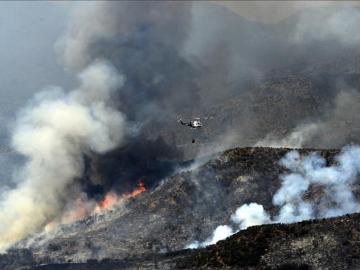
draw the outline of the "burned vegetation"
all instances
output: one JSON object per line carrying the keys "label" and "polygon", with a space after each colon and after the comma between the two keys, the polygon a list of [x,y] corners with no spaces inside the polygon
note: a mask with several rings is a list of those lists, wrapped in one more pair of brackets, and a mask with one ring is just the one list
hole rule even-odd
{"label": "burned vegetation", "polygon": [[[279,176],[287,171],[277,162],[291,149],[271,148],[237,148],[227,151],[195,169],[181,172],[167,179],[152,190],[148,190],[130,199],[123,205],[89,217],[73,224],[63,226],[51,235],[41,235],[18,243],[15,248],[0,258],[0,262],[4,270],[17,269],[26,266],[30,269],[95,269],[172,269],[176,268],[191,269],[214,269],[219,268],[240,269],[316,269],[324,267],[331,269],[340,269],[346,266],[358,265],[359,218],[357,214],[327,220],[309,221],[287,225],[276,224],[250,227],[213,246],[198,250],[182,250],[193,240],[205,240],[218,225],[228,224],[231,214],[242,204],[256,201],[260,203],[273,215],[279,210],[272,205],[272,197],[280,185]],[[334,157],[340,150],[317,150],[330,164],[334,163]],[[312,149],[301,149],[300,154],[306,154],[316,151]],[[305,196],[316,196],[317,192]]]}

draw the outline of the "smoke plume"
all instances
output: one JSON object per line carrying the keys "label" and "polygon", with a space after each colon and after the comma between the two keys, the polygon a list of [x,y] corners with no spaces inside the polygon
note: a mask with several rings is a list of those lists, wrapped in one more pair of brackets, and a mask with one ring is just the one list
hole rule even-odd
{"label": "smoke plume", "polygon": [[190,30],[191,20],[191,2],[93,2],[79,5],[74,11],[67,31],[57,44],[57,49],[64,64],[68,69],[77,70],[82,68],[95,59],[99,58],[108,60],[119,70],[124,73],[127,79],[123,88],[118,92],[119,100],[124,111],[130,119],[144,123],[155,120],[162,121],[167,118],[167,114],[176,112],[185,105],[194,107],[199,105],[197,93],[197,87],[194,81],[195,72],[193,67],[183,56],[182,49]]}
{"label": "smoke plume", "polygon": [[60,216],[66,204],[71,204],[71,201],[77,199],[78,194],[73,194],[76,190],[76,179],[82,176],[84,168],[84,155],[88,153],[103,153],[112,149],[121,143],[125,134],[125,120],[123,115],[111,106],[111,97],[114,91],[124,83],[124,79],[107,62],[96,62],[79,73],[79,87],[73,91],[66,93],[58,88],[38,94],[35,98],[34,102],[21,113],[13,137],[13,146],[15,150],[26,157],[26,163],[19,174],[18,187],[1,195],[0,208],[0,233],[0,249],[2,250],[18,240],[41,229],[49,222]]}
{"label": "smoke plume", "polygon": [[270,216],[266,212],[263,207],[263,206],[256,203],[252,203],[248,204],[245,204],[238,208],[235,213],[231,216],[231,220],[235,226],[233,230],[233,226],[225,225],[221,225],[216,228],[211,236],[203,242],[195,241],[187,246],[186,248],[194,249],[214,244],[221,240],[225,239],[240,230],[242,230],[252,226],[270,223]]}
{"label": "smoke plume", "polygon": [[[283,166],[292,172],[281,177],[282,185],[273,198],[273,205],[280,207],[279,215],[275,217],[275,221],[287,223],[297,221],[314,218],[329,217],[337,216],[358,211],[360,208],[360,204],[356,199],[354,194],[360,171],[360,146],[350,146],[344,148],[341,154],[336,157],[336,164],[331,166],[327,166],[326,160],[315,153],[311,155],[301,158],[298,152],[294,151],[287,154],[280,162]],[[309,201],[304,199],[305,193],[314,187],[318,187],[322,189],[323,193],[320,198],[315,201]]]}
{"label": "smoke plume", "polygon": [[[191,27],[191,2],[93,2],[91,3],[80,3],[73,11],[66,33],[59,40],[56,47],[63,64],[69,70],[79,70],[95,59],[107,59],[121,73],[127,78],[123,86],[117,90],[112,101],[116,107],[124,113],[129,121],[133,122],[138,128],[138,133],[131,138],[124,147],[115,149],[104,155],[90,156],[88,164],[87,176],[94,184],[88,188],[92,196],[98,196],[107,191],[115,189],[119,192],[132,188],[136,182],[142,179],[147,187],[151,187],[163,178],[173,172],[178,165],[178,161],[183,159],[183,148],[177,148],[174,130],[177,126],[176,119],[186,107],[187,112],[199,108],[200,100],[195,79],[197,71],[183,55],[183,48]],[[120,186],[118,179],[124,179]]]}
{"label": "smoke plume", "polygon": [[[333,165],[328,165],[326,160],[315,152],[302,158],[298,151],[292,151],[286,154],[286,156],[280,160],[280,164],[290,172],[281,176],[281,186],[274,195],[272,201],[274,206],[279,209],[278,214],[272,217],[265,211],[263,206],[256,203],[245,204],[238,208],[235,213],[231,216],[231,220],[236,226],[223,225],[219,226],[214,230],[213,235],[201,243],[196,241],[186,247],[189,248],[195,248],[202,247],[213,244],[220,240],[224,239],[236,232],[251,226],[272,223],[292,223],[310,219],[334,217],[346,214],[357,212],[360,210],[360,203],[355,195],[358,190],[358,184],[360,172],[360,146],[349,146],[344,148],[340,154],[336,157]],[[304,198],[314,189],[320,190],[319,194],[313,198]]]}
{"label": "smoke plume", "polygon": [[[65,33],[56,44],[59,60],[68,72],[78,74],[79,88],[67,93],[57,86],[48,91],[37,94],[33,102],[23,111],[18,119],[12,140],[14,149],[26,158],[25,166],[17,175],[17,187],[2,193],[0,219],[5,221],[0,225],[0,249],[4,249],[19,240],[42,229],[46,225],[58,222],[67,222],[94,210],[95,202],[106,198],[105,194],[131,191],[141,179],[146,186],[151,186],[176,169],[179,163],[173,160],[182,158],[182,152],[161,137],[159,129],[171,114],[188,104],[197,105],[197,88],[193,79],[195,71],[182,55],[182,47],[190,28],[191,18],[191,3],[181,2],[120,2],[94,2],[90,3],[79,3],[73,11]],[[125,116],[128,121],[129,125],[125,125]]]}

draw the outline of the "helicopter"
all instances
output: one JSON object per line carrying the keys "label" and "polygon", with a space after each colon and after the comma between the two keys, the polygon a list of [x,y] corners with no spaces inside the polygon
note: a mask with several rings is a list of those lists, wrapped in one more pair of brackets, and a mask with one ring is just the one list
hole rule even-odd
{"label": "helicopter", "polygon": [[181,117],[178,121],[181,125],[187,126],[194,129],[199,129],[203,127],[203,125],[200,120],[200,118],[194,118],[188,122],[186,122],[182,121]]}
{"label": "helicopter", "polygon": [[[201,123],[200,118],[194,118],[188,122],[184,122],[181,117],[178,121],[180,124],[188,127],[192,129],[201,129],[203,126],[202,121]],[[195,143],[195,139],[192,139],[192,143]]]}

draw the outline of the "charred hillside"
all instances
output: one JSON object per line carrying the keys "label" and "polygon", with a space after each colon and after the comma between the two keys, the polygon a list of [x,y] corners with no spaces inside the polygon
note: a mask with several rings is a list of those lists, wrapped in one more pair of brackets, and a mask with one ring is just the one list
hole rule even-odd
{"label": "charred hillside", "polygon": [[251,227],[232,236],[225,241],[221,241],[215,245],[191,255],[187,258],[179,261],[179,268],[207,269],[216,268],[236,269],[239,267],[253,269],[358,269],[360,262],[360,250],[358,244],[360,240],[360,228],[359,224],[360,218],[360,214],[354,214],[337,218],[307,221],[293,224],[277,224]]}
{"label": "charred hillside", "polygon": [[[93,215],[85,219],[70,225],[64,225],[54,232],[41,234],[33,238],[18,243],[8,255],[3,255],[0,260],[4,269],[15,269],[11,265],[15,262],[22,265],[33,264],[73,263],[107,259],[116,260],[126,260],[130,258],[145,258],[154,254],[173,252],[182,249],[195,240],[204,241],[218,225],[227,224],[233,212],[241,205],[245,203],[256,202],[261,203],[269,213],[275,213],[278,209],[272,205],[272,197],[280,185],[279,176],[287,171],[278,161],[291,149],[271,148],[236,148],[225,152],[193,170],[185,170],[167,179],[155,189],[141,194],[131,199],[124,205],[119,206],[100,214]],[[306,154],[316,151],[324,157],[329,164],[334,162],[334,157],[340,150],[323,150],[301,149],[300,154]],[[316,190],[306,195],[310,197],[317,197]],[[16,257],[25,258],[21,260]]]}
{"label": "charred hillside", "polygon": [[312,269],[358,269],[360,262],[360,250],[358,244],[360,240],[360,214],[353,214],[336,218],[308,221],[292,224],[279,224],[256,226],[249,228],[234,235],[225,240],[218,242],[217,244],[201,250],[187,250],[173,253],[121,260],[89,261],[85,263],[69,264],[53,264],[29,268],[33,270],[53,270],[57,269],[76,270],[85,269],[92,270],[143,269],[265,269],[269,270],[274,269],[282,270],[289,269],[307,270]]}

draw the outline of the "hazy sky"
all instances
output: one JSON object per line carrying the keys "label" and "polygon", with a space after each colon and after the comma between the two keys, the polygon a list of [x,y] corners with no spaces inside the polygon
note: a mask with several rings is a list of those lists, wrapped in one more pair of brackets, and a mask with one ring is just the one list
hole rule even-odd
{"label": "hazy sky", "polygon": [[0,141],[7,127],[6,123],[9,117],[13,116],[19,106],[22,106],[33,94],[50,85],[66,85],[69,80],[59,64],[58,65],[54,49],[54,44],[59,36],[64,30],[68,8],[68,5],[61,5],[43,1],[27,2],[5,1],[0,3],[0,114]]}
{"label": "hazy sky", "polygon": [[332,6],[356,5],[360,5],[360,2],[356,1],[211,1],[211,2],[227,7],[233,11],[243,16],[248,19],[269,23],[275,23],[281,20],[286,18],[290,15],[302,10],[309,8]]}

